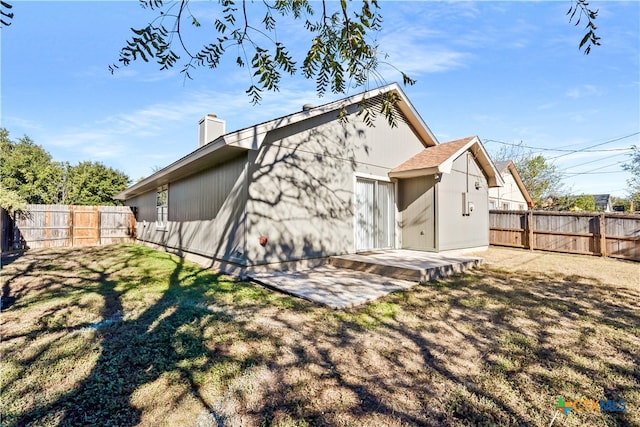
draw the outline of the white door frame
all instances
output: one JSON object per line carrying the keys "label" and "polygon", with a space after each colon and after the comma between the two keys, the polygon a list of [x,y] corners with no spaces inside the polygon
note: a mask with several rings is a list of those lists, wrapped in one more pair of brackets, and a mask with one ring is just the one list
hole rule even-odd
{"label": "white door frame", "polygon": [[[354,252],[381,249],[392,249],[397,247],[398,231],[398,227],[397,218],[398,216],[396,200],[395,200],[397,192],[397,183],[393,182],[389,177],[356,172],[354,174],[353,183],[354,193],[353,197],[354,215],[353,223],[354,227],[353,231],[354,245]],[[392,228],[393,235],[390,240],[391,246],[388,248],[381,248],[359,249],[358,246],[358,214],[357,191],[358,179],[374,181],[374,198],[377,198],[377,182],[383,182],[392,184],[392,194],[390,195],[393,215]],[[378,215],[375,214],[376,210],[374,205],[374,218]]]}

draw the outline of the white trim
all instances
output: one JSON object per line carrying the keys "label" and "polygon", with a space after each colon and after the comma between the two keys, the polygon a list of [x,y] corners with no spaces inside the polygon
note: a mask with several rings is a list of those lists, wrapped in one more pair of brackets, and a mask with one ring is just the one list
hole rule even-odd
{"label": "white trim", "polygon": [[[169,184],[165,184],[160,186],[156,190],[156,206],[155,210],[156,214],[156,230],[162,230],[162,231],[166,230],[169,220],[168,221],[169,211]],[[163,191],[166,191],[166,218],[164,222],[158,221],[158,208],[161,207],[157,204],[158,202],[158,194]]]}
{"label": "white trim", "polygon": [[398,207],[399,191],[399,180],[396,179],[391,182],[394,184],[394,209],[395,219],[394,224],[395,242],[395,249],[402,248],[402,237],[400,223],[401,225],[401,220],[400,216],[401,214]]}
{"label": "white trim", "polygon": [[399,97],[398,109],[404,114],[425,148],[439,144],[438,140],[424,121],[401,88],[396,82],[357,94],[316,107],[310,110],[297,112],[259,124],[254,125],[220,136],[214,141],[199,148],[161,170],[115,195],[115,200],[125,200],[139,194],[151,190],[150,186],[155,182],[168,182],[167,175],[184,169],[197,160],[215,156],[224,148],[239,150],[258,150],[263,142],[268,132],[312,118],[333,112],[343,107],[358,104],[364,97],[370,99],[388,92],[395,92]]}
{"label": "white trim", "polygon": [[353,221],[353,225],[352,234],[353,240],[352,253],[357,253],[357,229],[358,225],[357,220],[357,180],[358,176],[354,172],[352,182],[353,195],[352,199]]}
{"label": "white trim", "polygon": [[[420,176],[431,175],[439,173],[451,174],[454,161],[465,153],[470,151],[473,156],[475,161],[487,176],[489,187],[500,187],[504,185],[504,181],[500,173],[497,169],[477,136],[475,136],[466,143],[454,153],[438,165],[430,168],[415,169],[397,172],[389,171],[389,178],[411,178]],[[477,150],[473,151],[476,146]]]}
{"label": "white trim", "polygon": [[354,172],[354,176],[357,180],[357,178],[361,178],[379,181],[389,182],[389,183],[393,181],[387,176],[377,175],[375,175],[358,172]]}
{"label": "white trim", "polygon": [[424,176],[432,175],[443,172],[437,167],[433,167],[431,168],[413,169],[408,171],[394,172],[389,172],[390,178],[402,179],[419,177]]}
{"label": "white trim", "polygon": [[[357,202],[358,186],[358,179],[368,180],[374,182],[374,201],[377,197],[378,182],[382,182],[392,185],[391,201],[393,205],[393,237],[389,243],[391,243],[391,247],[386,249],[393,249],[398,248],[399,224],[399,214],[397,205],[398,189],[398,181],[393,181],[387,177],[368,174],[365,173],[353,172],[353,196],[352,200],[353,212],[353,253],[358,253],[358,207]],[[366,249],[369,250],[374,250],[378,248]],[[375,216],[375,207],[374,205],[374,218]]]}

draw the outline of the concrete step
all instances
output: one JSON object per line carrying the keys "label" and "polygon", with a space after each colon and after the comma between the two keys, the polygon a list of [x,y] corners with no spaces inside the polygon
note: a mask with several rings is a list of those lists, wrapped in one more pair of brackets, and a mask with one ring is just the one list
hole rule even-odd
{"label": "concrete step", "polygon": [[483,259],[472,257],[444,257],[435,255],[431,257],[426,255],[420,259],[404,259],[398,253],[363,253],[329,257],[329,264],[336,267],[374,274],[391,278],[422,283],[447,277],[457,273],[461,273],[482,263]]}

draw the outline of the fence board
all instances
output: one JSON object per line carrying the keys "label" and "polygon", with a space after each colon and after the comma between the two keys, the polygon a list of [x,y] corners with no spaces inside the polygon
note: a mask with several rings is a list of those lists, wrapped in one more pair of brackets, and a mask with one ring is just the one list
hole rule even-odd
{"label": "fence board", "polygon": [[82,206],[73,209],[72,220],[73,242],[73,246],[85,246],[98,245],[100,241],[99,206]]}
{"label": "fence board", "polygon": [[3,250],[17,250],[21,249],[72,246],[82,246],[106,244],[135,241],[135,220],[130,208],[126,206],[82,206],[60,205],[28,205],[25,213],[16,215],[15,219],[11,221],[11,229],[10,236],[3,236]]}
{"label": "fence board", "polygon": [[[114,206],[106,206],[101,208],[100,213],[100,228],[101,234],[100,236],[101,244],[107,244],[116,243],[135,235],[135,219],[128,207]],[[128,212],[128,215],[123,215],[122,212]]]}
{"label": "fence board", "polygon": [[624,259],[640,261],[640,215],[611,213],[582,212],[578,213],[535,211],[510,211],[492,210],[489,217],[490,229],[490,245],[504,246],[569,253],[607,256]]}
{"label": "fence board", "polygon": [[501,216],[490,216],[490,241],[498,245],[524,248],[526,243],[526,213],[515,211],[500,211],[506,213]]}

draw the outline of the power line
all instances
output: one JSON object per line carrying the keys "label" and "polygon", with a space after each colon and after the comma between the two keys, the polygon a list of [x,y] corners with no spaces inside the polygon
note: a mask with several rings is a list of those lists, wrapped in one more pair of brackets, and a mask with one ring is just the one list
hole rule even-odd
{"label": "power line", "polygon": [[[613,139],[600,143],[589,146],[579,150],[573,151],[576,152],[588,152],[589,149],[607,144],[615,142],[631,137],[638,135],[640,132],[636,132],[632,134],[631,134],[621,137]],[[546,160],[551,160],[566,156],[572,153],[567,153],[551,158],[550,158]]]}
{"label": "power line", "polygon": [[527,145],[522,144],[510,143],[502,141],[490,139],[485,139],[484,142],[495,142],[504,145],[531,149],[537,151],[567,152],[572,154],[578,152],[602,152],[625,151],[631,151],[633,148],[618,148],[612,149],[590,150],[576,150],[558,149],[542,147],[535,147]]}
{"label": "power line", "polygon": [[602,158],[597,159],[581,163],[580,163],[576,165],[569,166],[563,169],[572,169],[576,167],[582,166],[588,164],[598,162],[607,159],[619,156],[625,154],[614,154],[614,155],[602,157]]}
{"label": "power line", "polygon": [[[587,174],[591,174],[601,169],[605,169],[605,168],[618,165],[622,163],[623,162],[618,161],[618,162],[603,166],[593,169],[587,171],[574,173],[565,173],[566,176],[571,176]],[[623,173],[627,171],[612,171],[610,172],[599,172],[602,173]]]}
{"label": "power line", "polygon": [[[628,135],[613,139],[613,143],[614,142],[618,140],[624,139],[640,134],[640,132],[636,132],[636,133]],[[561,148],[570,147],[586,144],[584,143],[574,143],[576,144],[571,144],[559,147]]]}
{"label": "power line", "polygon": [[594,174],[592,175],[599,174],[613,174],[624,173],[627,171],[605,171],[601,172],[587,172],[573,173],[565,174],[565,177],[571,177],[581,175],[589,175]]}
{"label": "power line", "polygon": [[[509,146],[526,148],[538,151],[546,151],[561,152],[568,153],[548,159],[549,160],[575,153],[582,152],[601,152],[624,151],[628,151],[632,148],[600,149],[602,150],[589,150],[592,148],[608,144],[632,137],[640,134],[640,131],[620,137],[615,138],[580,149],[574,149],[576,150],[558,148],[536,147],[523,144],[510,143],[503,141],[492,139],[485,139],[484,142],[493,142]],[[582,143],[573,145],[579,145],[584,143]]]}

